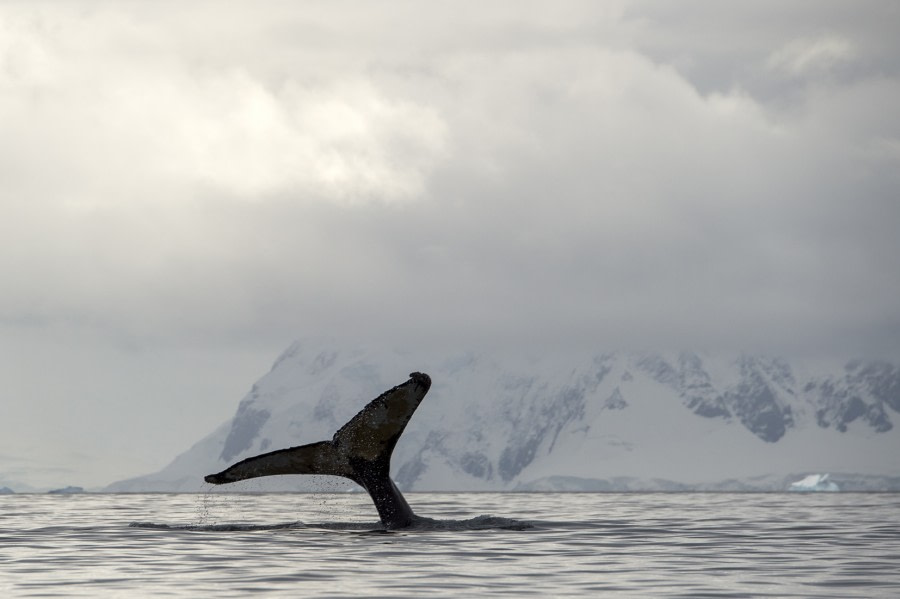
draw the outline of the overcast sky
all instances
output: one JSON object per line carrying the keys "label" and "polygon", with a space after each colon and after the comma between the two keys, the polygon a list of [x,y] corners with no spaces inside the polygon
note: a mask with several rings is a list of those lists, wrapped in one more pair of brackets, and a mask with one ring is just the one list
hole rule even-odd
{"label": "overcast sky", "polygon": [[699,348],[803,355],[900,357],[900,5],[896,2],[685,1],[675,2],[40,2],[0,2],[0,484],[99,485],[158,469],[232,415],[240,398],[293,338],[326,334],[354,342],[461,347]]}

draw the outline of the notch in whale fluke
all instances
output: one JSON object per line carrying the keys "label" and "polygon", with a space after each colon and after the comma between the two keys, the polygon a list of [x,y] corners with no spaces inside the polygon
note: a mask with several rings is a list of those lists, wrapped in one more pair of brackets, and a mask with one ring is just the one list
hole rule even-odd
{"label": "notch in whale fluke", "polygon": [[401,434],[431,386],[431,379],[426,373],[412,372],[409,380],[385,392],[373,400],[336,432],[331,440],[278,450],[243,460],[218,473],[206,476],[204,481],[214,484],[224,484],[257,477],[290,474],[320,474],[341,476],[352,480],[367,490],[375,505],[384,526],[390,529],[408,526],[416,519],[407,502],[389,476],[391,455]]}

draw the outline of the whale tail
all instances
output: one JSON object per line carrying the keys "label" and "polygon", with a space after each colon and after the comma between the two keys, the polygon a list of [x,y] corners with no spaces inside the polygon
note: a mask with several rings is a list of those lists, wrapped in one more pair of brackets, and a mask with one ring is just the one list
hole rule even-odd
{"label": "whale tail", "polygon": [[389,476],[390,458],[398,440],[415,411],[430,388],[431,381],[427,374],[413,372],[408,381],[385,392],[370,402],[355,416],[336,432],[331,440],[273,451],[243,460],[218,473],[206,476],[205,481],[214,484],[224,484],[257,477],[291,474],[319,474],[340,476],[351,479],[367,490],[372,498],[383,524],[388,528],[401,528],[412,523],[415,516],[408,504]]}

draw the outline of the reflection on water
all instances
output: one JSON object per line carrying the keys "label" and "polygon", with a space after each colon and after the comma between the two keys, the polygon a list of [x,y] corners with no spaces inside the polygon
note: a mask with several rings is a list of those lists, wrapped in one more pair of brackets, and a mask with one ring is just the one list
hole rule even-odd
{"label": "reflection on water", "polygon": [[900,494],[410,494],[409,502],[426,520],[415,529],[383,532],[368,496],[359,494],[321,495],[233,495],[214,493],[204,495],[16,495],[0,497],[0,592],[5,596],[244,596],[251,594],[330,596],[579,596],[603,594],[640,597],[799,597],[900,597]]}

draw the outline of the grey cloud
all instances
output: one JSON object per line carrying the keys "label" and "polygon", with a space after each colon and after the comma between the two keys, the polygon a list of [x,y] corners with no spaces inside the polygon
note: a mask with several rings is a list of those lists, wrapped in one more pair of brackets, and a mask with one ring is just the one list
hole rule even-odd
{"label": "grey cloud", "polygon": [[[719,3],[711,0],[694,0],[676,5],[642,0],[630,3],[624,17],[634,25],[633,44],[654,59],[674,66],[703,93],[724,92],[740,87],[774,108],[786,108],[804,100],[806,88],[818,84],[848,84],[866,78],[888,77],[895,80],[900,72],[900,43],[892,31],[899,15],[897,6],[888,0],[859,3],[802,1],[786,4],[772,1]],[[778,57],[797,60],[799,55],[789,56],[800,47],[832,44],[845,44],[850,53],[846,60],[810,61],[807,71],[776,67]]]}
{"label": "grey cloud", "polygon": [[[107,95],[96,96],[117,119],[90,133],[69,122],[75,133],[117,140],[79,167],[80,145],[66,137],[51,158],[64,175],[57,186],[32,174],[21,185],[38,207],[14,203],[5,269],[18,290],[4,301],[8,318],[52,314],[145,336],[240,337],[287,330],[382,335],[404,328],[434,337],[579,339],[630,344],[789,344],[839,343],[848,328],[864,338],[879,320],[896,322],[898,284],[892,223],[897,223],[895,153],[890,149],[900,133],[887,108],[900,94],[894,81],[861,79],[805,90],[803,108],[787,116],[754,95],[753,76],[746,74],[750,95],[723,87],[707,95],[689,70],[680,69],[672,39],[683,42],[699,68],[721,48],[751,51],[759,69],[774,50],[809,33],[789,17],[769,37],[753,38],[753,24],[764,21],[760,9],[710,10],[735,43],[716,36],[705,48],[694,37],[705,10],[674,12],[638,5],[625,14],[623,26],[636,48],[590,37],[576,19],[508,25],[504,14],[484,27],[463,20],[460,42],[429,19],[420,31],[406,31],[380,52],[369,44],[385,39],[377,21],[360,42],[303,32],[337,29],[333,15],[312,15],[311,23],[261,24],[246,39],[261,42],[273,27],[282,33],[271,46],[248,52],[235,72],[233,51],[214,56],[201,40],[188,40],[191,20],[178,21],[180,60],[141,59],[164,91],[162,107],[147,107],[156,131],[170,119],[177,144],[138,149],[137,144],[157,140],[144,123],[129,131],[128,106]],[[856,36],[840,28],[842,9],[821,11],[835,35]],[[305,49],[323,54],[332,74],[316,66]],[[160,52],[167,46],[148,33],[145,52]],[[642,39],[654,36],[661,45],[645,57]],[[608,28],[616,14],[584,20]],[[202,138],[194,151],[182,151],[195,135]],[[280,59],[277,49],[299,58],[296,64]],[[730,76],[745,77],[734,56]],[[122,79],[143,86],[142,72]],[[222,141],[203,146],[204,131]],[[421,55],[407,53],[420,44],[431,50]],[[77,96],[71,82],[59,91]]]}

